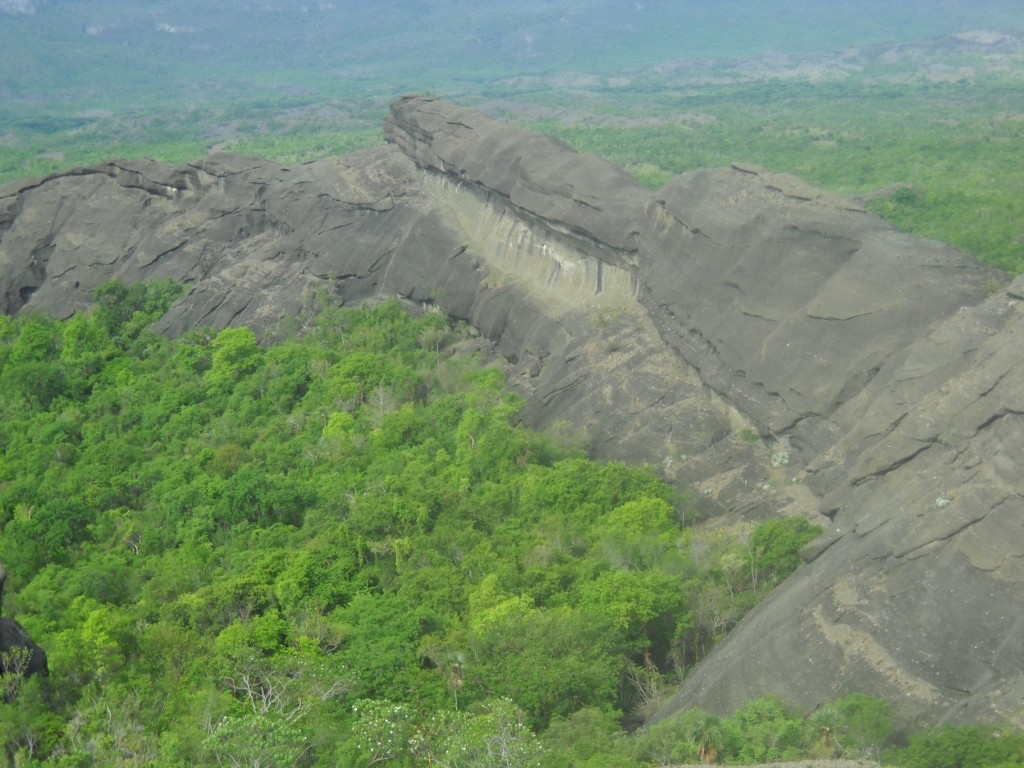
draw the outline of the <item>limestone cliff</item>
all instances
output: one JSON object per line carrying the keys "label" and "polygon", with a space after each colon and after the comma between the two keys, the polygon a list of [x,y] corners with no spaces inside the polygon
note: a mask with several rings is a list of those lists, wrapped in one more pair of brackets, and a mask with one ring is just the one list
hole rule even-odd
{"label": "limestone cliff", "polygon": [[[608,163],[579,155],[553,138],[527,133],[443,101],[408,96],[395,103],[384,127],[388,144],[356,155],[285,167],[263,160],[217,154],[181,168],[121,160],[0,188],[0,311],[44,310],[64,316],[87,306],[93,288],[112,277],[132,281],[171,276],[190,286],[158,327],[169,335],[197,325],[247,324],[263,331],[310,311],[317,291],[343,303],[396,295],[414,305],[435,304],[476,326],[508,362],[511,383],[526,395],[525,420],[540,428],[565,420],[586,437],[595,455],[654,462],[667,477],[692,484],[720,513],[743,517],[799,512],[826,524],[829,532],[806,551],[808,564],[749,617],[687,680],[673,705],[725,710],[772,689],[808,708],[856,690],[887,697],[908,720],[1018,718],[1024,704],[1024,615],[1022,433],[1021,284],[990,294],[994,274],[948,246],[903,235],[852,203],[788,177],[742,164],[684,174],[654,194]],[[739,438],[744,429],[761,433],[757,443]]]}

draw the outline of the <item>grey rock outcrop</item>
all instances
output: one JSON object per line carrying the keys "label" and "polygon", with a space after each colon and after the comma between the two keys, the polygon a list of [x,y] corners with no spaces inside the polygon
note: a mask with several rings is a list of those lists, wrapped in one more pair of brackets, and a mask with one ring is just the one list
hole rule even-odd
{"label": "grey rock outcrop", "polygon": [[654,194],[608,163],[579,155],[554,139],[524,132],[443,101],[407,96],[394,104],[385,126],[387,146],[295,167],[220,154],[180,168],[123,160],[0,188],[0,311],[40,310],[66,316],[85,307],[100,282],[175,277],[190,287],[157,327],[170,335],[194,326],[246,324],[265,332],[311,311],[317,294],[342,303],[396,295],[414,306],[434,304],[477,327],[507,364],[511,383],[525,394],[524,420],[536,427],[571,424],[598,456],[652,462],[668,477],[694,485],[704,502],[735,518],[799,512],[827,525],[827,533],[805,551],[807,564],[753,613],[686,679],[678,697],[660,716],[690,705],[724,712],[752,697],[774,690],[809,709],[856,689],[889,698],[904,718],[923,722],[1018,717],[1024,705],[1024,560],[1022,426],[1021,284],[992,293],[992,281],[1004,277],[945,245],[906,236],[850,202],[787,176],[744,165],[684,174]]}
{"label": "grey rock outcrop", "polygon": [[906,720],[937,722],[988,719],[1020,721],[1024,678],[1024,524],[1024,485],[1019,468],[1024,457],[1024,371],[1021,366],[1024,285],[1020,281],[978,306],[960,311],[911,346],[856,425],[809,466],[809,484],[818,489],[833,521],[825,535],[804,551],[808,563],[749,616],[740,628],[685,682],[673,706],[731,707],[751,690],[782,690],[809,709],[860,688],[894,701]]}
{"label": "grey rock outcrop", "polygon": [[409,98],[397,101],[385,123],[386,136],[420,167],[433,169],[501,199],[521,218],[540,220],[549,232],[570,234],[575,248],[617,266],[636,268],[641,233],[652,196],[624,171],[595,157],[578,155],[566,143],[549,136],[514,130],[475,111],[425,99]]}
{"label": "grey rock outcrop", "polygon": [[951,247],[902,234],[851,202],[812,188],[792,177],[734,163],[731,169],[701,170],[672,179],[660,192],[666,214],[683,225],[684,233],[652,240],[652,257],[645,259],[644,301],[670,344],[701,370],[707,383],[725,394],[769,433],[787,435],[791,446],[810,459],[847,431],[858,416],[849,403],[880,374],[883,381],[913,342],[939,320],[980,299],[982,281],[991,275]]}
{"label": "grey rock outcrop", "polygon": [[[45,652],[31,637],[21,624],[11,617],[0,615],[0,670],[4,674],[12,673],[22,675],[26,678],[36,674],[45,676],[49,674],[48,663]],[[4,591],[7,575],[6,569],[0,563],[0,614],[2,613]]]}

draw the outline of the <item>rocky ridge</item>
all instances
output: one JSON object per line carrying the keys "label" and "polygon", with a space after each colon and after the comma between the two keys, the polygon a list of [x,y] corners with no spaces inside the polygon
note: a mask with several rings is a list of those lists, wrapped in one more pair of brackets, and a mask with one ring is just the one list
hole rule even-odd
{"label": "rocky ridge", "polygon": [[1022,282],[994,291],[1001,277],[948,246],[903,235],[856,205],[793,178],[743,164],[684,174],[653,194],[613,165],[575,153],[561,142],[500,124],[481,113],[436,100],[407,96],[394,104],[385,126],[386,146],[294,167],[221,154],[181,167],[117,161],[0,188],[0,310],[70,313],[85,308],[96,285],[115,277],[130,281],[174,276],[190,288],[158,325],[168,335],[192,327],[246,324],[265,332],[311,311],[318,294],[343,303],[397,295],[414,307],[436,305],[476,326],[508,364],[510,381],[526,395],[524,419],[537,428],[569,422],[598,456],[652,462],[669,478],[694,484],[708,504],[735,518],[800,512],[827,525],[827,533],[805,551],[807,563],[738,627],[685,681],[677,698],[659,716],[689,705],[724,712],[765,691],[776,691],[809,710],[854,690],[885,696],[907,721],[1019,719],[1024,708],[1024,634],[1022,488]]}

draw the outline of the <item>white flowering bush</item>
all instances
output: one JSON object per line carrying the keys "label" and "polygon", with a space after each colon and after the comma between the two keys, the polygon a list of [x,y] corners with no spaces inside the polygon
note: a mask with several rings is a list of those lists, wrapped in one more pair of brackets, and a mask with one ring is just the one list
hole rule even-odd
{"label": "white flowering bush", "polygon": [[526,724],[522,711],[509,699],[496,699],[487,702],[472,712],[442,712],[420,720],[409,706],[385,701],[361,700],[352,707],[356,720],[353,727],[357,743],[367,767],[386,761],[395,766],[436,766],[440,768],[538,768],[541,751],[540,743]]}
{"label": "white flowering bush", "polygon": [[379,762],[398,759],[409,755],[412,750],[416,728],[412,710],[408,705],[386,701],[360,700],[354,704],[352,708],[356,718],[353,728],[358,748],[368,759],[368,766]]}
{"label": "white flowering bush", "polygon": [[541,746],[532,731],[525,725],[522,711],[510,700],[503,698],[489,701],[478,714],[463,714],[452,719],[440,742],[441,749],[433,757],[434,764],[443,768],[533,768],[540,765]]}

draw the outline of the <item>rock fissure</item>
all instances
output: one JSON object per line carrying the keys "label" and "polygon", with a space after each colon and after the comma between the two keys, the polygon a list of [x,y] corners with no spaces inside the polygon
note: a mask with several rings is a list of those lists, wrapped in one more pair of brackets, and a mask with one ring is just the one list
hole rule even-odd
{"label": "rock fissure", "polygon": [[570,392],[578,390],[587,378],[585,374],[576,378],[567,384],[556,387],[541,395],[541,401],[546,404],[550,403],[554,400]]}
{"label": "rock fissure", "polygon": [[933,547],[937,544],[943,544],[951,541],[960,534],[985,519],[991,510],[985,510],[983,513],[965,520],[949,530],[925,542],[909,548],[903,549],[895,548],[892,553],[898,558],[913,559],[919,555],[923,550]]}
{"label": "rock fissure", "polygon": [[171,255],[183,248],[188,243],[187,239],[183,239],[174,245],[149,257],[139,257],[138,259],[140,266],[149,266],[163,258]]}
{"label": "rock fissure", "polygon": [[914,450],[910,451],[883,465],[865,472],[851,481],[851,485],[855,487],[871,481],[875,481],[884,476],[890,474],[896,470],[912,461],[935,444],[934,441],[925,441]]}
{"label": "rock fissure", "polygon": [[642,413],[656,407],[670,397],[670,393],[665,393],[656,398],[653,402],[646,403],[641,405],[637,408],[630,411],[630,413],[634,415]]}
{"label": "rock fissure", "polygon": [[740,312],[743,316],[749,317],[755,319],[762,320],[774,324],[780,322],[776,319],[772,318],[759,314],[755,312],[741,309]]}
{"label": "rock fissure", "polygon": [[868,310],[860,313],[846,314],[840,317],[834,316],[829,316],[818,314],[808,311],[806,316],[813,320],[828,322],[845,322],[871,316],[878,313],[874,310]]}

